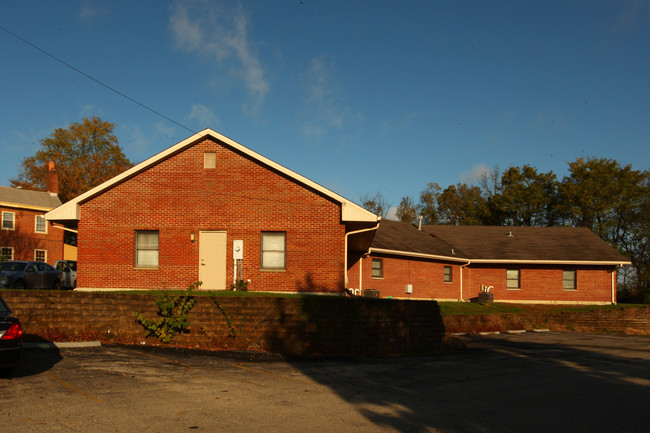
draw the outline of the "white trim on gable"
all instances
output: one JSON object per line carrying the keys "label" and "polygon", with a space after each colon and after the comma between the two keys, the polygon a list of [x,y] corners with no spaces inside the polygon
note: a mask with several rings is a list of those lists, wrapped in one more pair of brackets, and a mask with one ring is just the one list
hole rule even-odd
{"label": "white trim on gable", "polygon": [[341,221],[346,222],[369,222],[376,223],[380,218],[364,208],[303,176],[273,161],[222,135],[211,129],[206,129],[159,153],[70,201],[52,210],[46,214],[46,220],[63,221],[74,221],[80,219],[80,205],[89,200],[101,194],[112,187],[148,169],[157,163],[182,151],[203,139],[211,137],[259,162],[320,193],[341,204]]}

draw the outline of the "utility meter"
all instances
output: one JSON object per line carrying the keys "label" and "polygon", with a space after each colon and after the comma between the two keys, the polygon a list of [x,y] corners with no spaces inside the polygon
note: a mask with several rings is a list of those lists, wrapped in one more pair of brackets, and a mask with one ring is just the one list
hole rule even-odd
{"label": "utility meter", "polygon": [[234,240],[233,243],[233,259],[236,260],[242,260],[243,258],[243,240]]}

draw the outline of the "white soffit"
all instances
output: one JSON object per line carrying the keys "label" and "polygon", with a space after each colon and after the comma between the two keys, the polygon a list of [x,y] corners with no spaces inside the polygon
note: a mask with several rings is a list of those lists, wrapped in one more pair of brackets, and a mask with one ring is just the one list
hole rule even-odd
{"label": "white soffit", "polygon": [[220,141],[255,160],[280,172],[300,183],[319,192],[337,202],[341,203],[341,219],[345,222],[378,222],[378,217],[366,209],[299,174],[289,169],[210,129],[206,129],[193,135],[161,152],[66,203],[54,209],[46,214],[46,220],[80,220],[80,209],[79,205],[91,199],[118,184],[148,169],[156,163],[182,151],[186,148],[203,139],[211,137]]}

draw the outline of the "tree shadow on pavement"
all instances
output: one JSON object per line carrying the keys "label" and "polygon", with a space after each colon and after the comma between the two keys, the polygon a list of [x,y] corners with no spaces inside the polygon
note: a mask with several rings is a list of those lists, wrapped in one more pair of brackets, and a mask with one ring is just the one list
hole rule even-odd
{"label": "tree shadow on pavement", "polygon": [[460,352],[434,356],[368,359],[359,362],[295,363],[294,365],[311,378],[333,390],[380,430],[418,432],[613,432],[646,432],[650,423],[647,401],[650,393],[650,337],[582,335],[580,344],[571,345],[571,336],[576,334],[549,333],[542,336],[521,335],[467,338],[467,349]]}

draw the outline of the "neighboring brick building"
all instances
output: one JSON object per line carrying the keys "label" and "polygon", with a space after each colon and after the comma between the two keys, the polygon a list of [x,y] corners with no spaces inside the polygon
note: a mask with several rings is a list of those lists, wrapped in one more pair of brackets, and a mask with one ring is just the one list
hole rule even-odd
{"label": "neighboring brick building", "polygon": [[384,297],[415,299],[466,300],[476,299],[483,288],[488,288],[495,301],[502,302],[537,303],[600,304],[616,303],[616,275],[619,266],[630,264],[628,260],[587,228],[547,227],[425,226],[420,229],[410,224],[392,221],[382,221],[367,253],[357,260],[350,260],[349,287],[359,293],[369,289],[376,290]]}
{"label": "neighboring brick building", "polygon": [[344,293],[348,251],[367,251],[378,217],[345,198],[207,128],[48,213],[46,218],[78,230],[78,290],[149,289],[182,289],[197,281],[203,281],[202,289],[224,289],[237,280],[249,281],[249,290],[267,291]]}
{"label": "neighboring brick building", "polygon": [[0,242],[0,260],[34,260],[46,262],[51,264],[64,258],[64,230],[60,227],[56,227],[45,219],[45,213],[62,204],[57,196],[58,190],[58,183],[56,179],[56,173],[51,165],[49,175],[48,192],[35,191],[9,187],[0,186],[0,207],[1,219]]}

